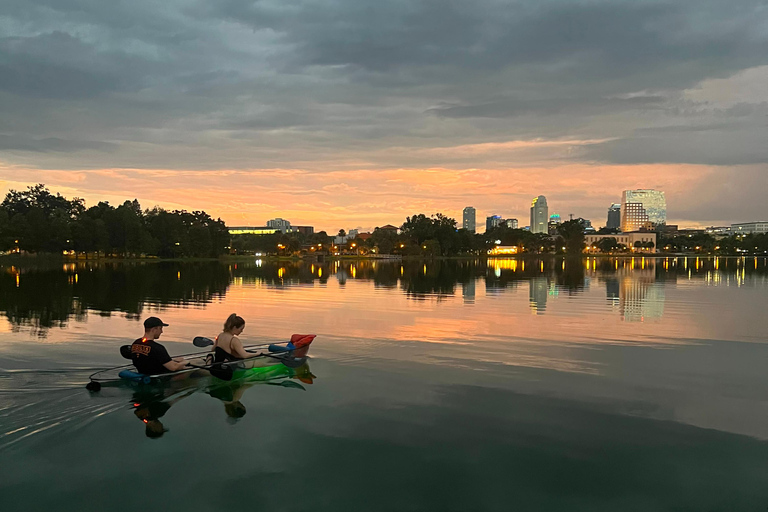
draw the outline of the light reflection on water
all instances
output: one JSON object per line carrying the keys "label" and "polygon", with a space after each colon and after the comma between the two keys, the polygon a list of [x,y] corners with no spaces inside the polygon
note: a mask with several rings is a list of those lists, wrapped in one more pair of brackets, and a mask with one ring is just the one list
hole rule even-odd
{"label": "light reflection on water", "polygon": [[[111,446],[120,434],[132,451],[157,458],[168,454],[192,462],[174,439],[202,443],[212,435],[225,435],[245,447],[256,433],[284,445],[288,431],[316,443],[305,447],[308,462],[323,469],[331,481],[327,489],[312,487],[306,491],[318,499],[332,495],[346,505],[338,483],[355,479],[338,454],[358,450],[367,455],[379,479],[392,470],[390,456],[415,438],[432,445],[433,451],[406,450],[403,479],[389,477],[407,489],[409,508],[374,484],[368,491],[382,499],[382,509],[430,509],[418,488],[410,488],[405,481],[421,481],[416,469],[435,472],[444,480],[482,470],[503,475],[498,499],[476,509],[500,510],[508,498],[503,481],[530,478],[532,500],[552,495],[551,491],[534,492],[548,472],[531,470],[537,459],[590,474],[595,482],[570,490],[591,507],[599,505],[599,482],[631,465],[648,469],[680,465],[675,474],[706,468],[710,476],[675,483],[691,492],[677,503],[659,476],[641,489],[627,485],[627,497],[640,493],[685,508],[697,502],[692,496],[708,492],[714,477],[723,482],[722,495],[748,492],[763,499],[765,470],[756,470],[750,454],[768,454],[768,398],[764,375],[768,266],[763,258],[587,258],[574,261],[555,258],[409,262],[349,261],[294,263],[263,260],[222,264],[115,264],[69,263],[56,268],[10,267],[0,274],[0,307],[6,319],[0,330],[0,453],[34,460],[46,450],[73,458],[64,446],[82,447],[86,435],[97,446]],[[229,424],[221,406],[203,386],[190,395],[185,388],[160,396],[164,404],[174,401],[161,420],[168,433],[148,447],[129,390],[116,389],[95,398],[81,388],[91,369],[120,364],[114,348],[140,335],[140,320],[155,313],[170,324],[161,340],[173,354],[187,353],[194,335],[214,336],[232,311],[247,319],[244,341],[283,341],[292,333],[317,333],[310,363],[316,379],[310,385],[285,374],[282,378],[304,386],[255,386],[224,402],[224,409],[249,412]],[[268,475],[267,460],[284,477],[293,470],[276,462],[280,455],[243,448],[252,458],[236,462],[240,471]],[[685,451],[686,441],[692,450],[671,458],[660,450],[645,464],[637,443]],[[107,465],[107,457],[85,447],[84,461]],[[21,468],[15,480],[24,490],[37,477]],[[461,435],[477,430],[476,448],[464,450]],[[518,470],[502,462],[518,457],[532,461]],[[430,467],[429,458],[445,459],[445,468]],[[500,435],[494,425],[517,436],[514,440]],[[592,464],[605,465],[604,472],[589,473]],[[191,511],[202,507],[190,499],[185,505]],[[160,462],[168,475],[179,468]],[[617,425],[643,440],[623,436]],[[627,503],[617,498],[611,505],[626,508]]]}

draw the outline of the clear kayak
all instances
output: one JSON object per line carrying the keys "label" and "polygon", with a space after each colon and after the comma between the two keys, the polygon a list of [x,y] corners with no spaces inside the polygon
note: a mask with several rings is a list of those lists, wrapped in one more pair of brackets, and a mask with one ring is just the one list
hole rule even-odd
{"label": "clear kayak", "polygon": [[279,365],[296,368],[302,365],[306,360],[310,341],[298,349],[289,341],[286,346],[281,344],[259,345],[251,345],[242,347],[248,352],[255,354],[251,357],[235,361],[213,363],[213,354],[210,350],[177,356],[173,359],[182,359],[188,366],[180,370],[153,375],[141,374],[132,363],[98,371],[89,376],[89,382],[85,387],[91,391],[99,391],[103,385],[112,386],[128,382],[150,385],[163,385],[169,382],[187,379],[197,379],[210,376],[227,381],[253,378],[255,373],[264,373],[259,369],[266,369]]}

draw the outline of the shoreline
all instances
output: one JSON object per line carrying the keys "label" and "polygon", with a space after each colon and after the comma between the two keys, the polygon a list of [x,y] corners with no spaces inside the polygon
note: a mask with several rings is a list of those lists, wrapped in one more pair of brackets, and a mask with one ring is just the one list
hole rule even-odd
{"label": "shoreline", "polygon": [[731,259],[752,258],[768,258],[768,255],[725,255],[690,253],[652,253],[582,254],[576,255],[545,253],[527,253],[512,255],[471,255],[449,256],[393,255],[388,257],[356,255],[325,256],[320,262],[317,257],[283,256],[225,255],[214,258],[199,258],[117,257],[74,258],[70,256],[44,253],[42,254],[16,254],[0,255],[0,265],[33,264],[109,263],[152,263],[175,262],[181,263],[228,262],[245,262],[259,260],[273,262],[303,262],[319,264],[341,261],[365,261],[384,262],[453,260],[458,261],[511,259],[524,260],[545,258],[550,259],[561,258],[598,259],[615,258],[619,259],[636,258],[727,258]]}

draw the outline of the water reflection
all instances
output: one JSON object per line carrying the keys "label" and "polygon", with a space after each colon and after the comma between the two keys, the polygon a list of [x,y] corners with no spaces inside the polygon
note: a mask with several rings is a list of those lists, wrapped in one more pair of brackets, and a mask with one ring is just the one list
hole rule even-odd
{"label": "water reflection", "polygon": [[537,277],[529,279],[529,297],[531,308],[536,314],[543,314],[546,309],[547,300],[550,293],[550,280],[546,277]]}
{"label": "water reflection", "polygon": [[140,318],[147,306],[161,307],[170,305],[181,306],[200,306],[222,296],[231,282],[231,276],[226,267],[216,263],[102,263],[78,262],[56,267],[9,267],[0,273],[0,308],[13,326],[30,326],[43,337],[48,327],[64,327],[70,319],[82,321],[90,311],[105,317],[116,311],[133,318]]}
{"label": "water reflection", "polygon": [[468,281],[462,283],[462,296],[465,303],[469,304],[473,304],[475,300],[476,292],[476,282],[473,278]]}
{"label": "water reflection", "polygon": [[571,296],[585,293],[593,282],[604,283],[607,301],[616,304],[623,318],[630,322],[659,318],[664,314],[665,284],[682,280],[697,280],[712,286],[743,286],[766,281],[768,266],[765,258],[602,258],[570,259],[548,258],[522,259],[397,261],[347,260],[320,263],[282,262],[259,260],[234,263],[68,263],[57,267],[5,266],[0,274],[0,308],[14,330],[26,325],[42,337],[50,327],[65,327],[70,320],[84,321],[90,313],[105,316],[117,312],[130,318],[140,318],[148,307],[162,309],[169,306],[199,307],[223,297],[230,286],[243,287],[289,288],[299,285],[326,285],[332,277],[342,289],[349,281],[370,282],[377,288],[399,290],[409,299],[441,301],[458,295],[459,287],[464,304],[474,304],[478,293],[489,295],[514,292],[521,283],[527,283],[530,311],[537,315],[547,314],[548,302],[562,293]]}
{"label": "water reflection", "polygon": [[162,419],[173,405],[197,392],[201,391],[222,403],[225,416],[229,423],[234,424],[246,415],[247,409],[242,401],[244,393],[257,384],[277,386],[289,389],[306,390],[305,386],[313,384],[316,377],[310,370],[308,362],[305,358],[302,363],[294,368],[281,364],[275,364],[268,367],[248,370],[246,375],[229,382],[223,381],[206,376],[201,378],[193,373],[182,379],[170,381],[161,386],[134,385],[136,388],[131,398],[135,416],[145,425],[145,436],[152,438],[162,437],[168,430]]}

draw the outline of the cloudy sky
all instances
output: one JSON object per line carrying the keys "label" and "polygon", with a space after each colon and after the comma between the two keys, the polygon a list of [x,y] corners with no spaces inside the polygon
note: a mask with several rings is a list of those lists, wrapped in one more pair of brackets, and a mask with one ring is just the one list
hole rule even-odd
{"label": "cloudy sky", "polygon": [[88,204],[137,198],[144,207],[203,209],[233,225],[261,225],[276,216],[330,231],[402,223],[406,215],[441,212],[459,219],[463,206],[475,205],[480,219],[493,213],[527,222],[531,197],[546,194],[551,212],[587,217],[601,227],[609,203],[619,201],[623,188],[654,188],[666,191],[669,222],[690,226],[768,219],[768,3],[764,0],[523,0],[426,1],[418,0],[2,0],[0,8],[0,193],[39,182],[67,196],[84,197]]}

